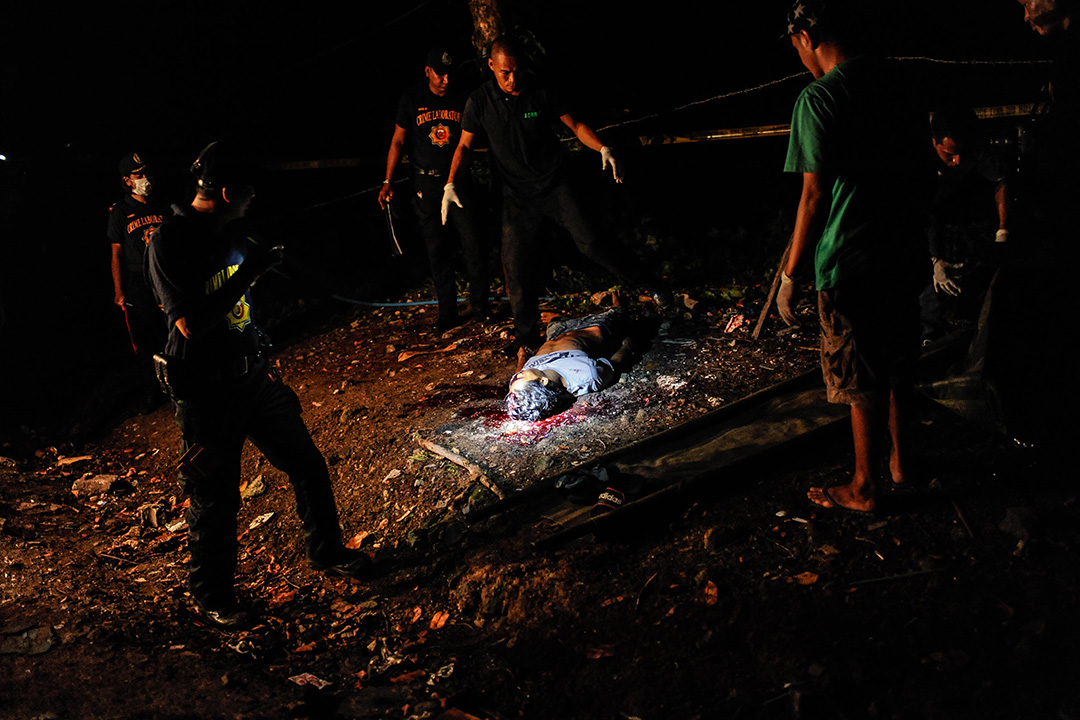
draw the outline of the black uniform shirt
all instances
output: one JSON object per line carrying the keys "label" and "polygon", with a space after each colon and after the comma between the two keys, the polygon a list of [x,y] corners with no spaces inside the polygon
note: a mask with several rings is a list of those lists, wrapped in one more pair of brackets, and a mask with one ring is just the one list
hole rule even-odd
{"label": "black uniform shirt", "polygon": [[110,243],[122,245],[123,267],[127,273],[141,277],[144,265],[144,259],[151,232],[158,227],[171,212],[167,205],[150,200],[146,203],[141,203],[128,194],[109,208],[107,235]]}
{"label": "black uniform shirt", "polygon": [[989,149],[969,153],[958,167],[939,167],[937,185],[931,209],[930,227],[928,233],[930,256],[953,261],[962,261],[970,255],[974,247],[992,241],[1000,223],[995,197],[996,186],[1005,178],[1004,164]]}
{"label": "black uniform shirt", "polygon": [[397,112],[396,123],[407,131],[408,140],[407,151],[413,166],[427,170],[448,171],[460,137],[462,110],[465,100],[462,95],[448,91],[444,96],[434,95],[426,82],[407,91],[400,99]]}
{"label": "black uniform shirt", "polygon": [[556,130],[561,117],[568,112],[552,90],[540,85],[528,85],[516,96],[507,95],[499,88],[494,78],[471,93],[462,118],[462,129],[473,134],[482,132],[486,135],[495,167],[510,190],[523,195],[538,195],[551,188],[558,179],[563,156]]}
{"label": "black uniform shirt", "polygon": [[184,359],[195,369],[218,371],[230,368],[235,360],[256,355],[259,348],[259,333],[252,320],[248,288],[235,298],[235,304],[213,326],[189,339],[184,337],[175,325],[177,319],[197,315],[201,303],[220,288],[239,268],[246,256],[247,241],[242,235],[217,231],[215,215],[196,212],[189,208],[177,208],[176,216],[164,222],[151,239],[149,254],[150,275],[155,293],[165,312],[169,330],[166,354]]}

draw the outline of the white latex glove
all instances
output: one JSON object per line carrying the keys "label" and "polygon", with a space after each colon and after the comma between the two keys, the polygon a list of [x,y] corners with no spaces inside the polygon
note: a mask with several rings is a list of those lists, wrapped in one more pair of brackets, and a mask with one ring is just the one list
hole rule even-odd
{"label": "white latex glove", "polygon": [[794,312],[797,288],[792,278],[782,271],[781,276],[781,284],[776,296],[777,308],[782,320],[790,327],[798,326],[799,324]]}
{"label": "white latex glove", "polygon": [[600,150],[602,161],[602,171],[607,169],[610,163],[614,181],[617,183],[622,183],[623,179],[619,173],[614,155],[612,149],[607,146],[603,146]]}
{"label": "white latex glove", "polygon": [[449,216],[450,204],[456,204],[459,208],[463,207],[461,202],[457,194],[453,183],[447,183],[444,187],[444,192],[441,203],[441,214],[442,224],[445,225]]}
{"label": "white latex glove", "polygon": [[957,296],[961,293],[961,289],[958,283],[947,274],[949,270],[955,268],[961,268],[964,263],[951,263],[939,258],[934,258],[933,280],[934,286],[936,292],[943,292],[953,296]]}

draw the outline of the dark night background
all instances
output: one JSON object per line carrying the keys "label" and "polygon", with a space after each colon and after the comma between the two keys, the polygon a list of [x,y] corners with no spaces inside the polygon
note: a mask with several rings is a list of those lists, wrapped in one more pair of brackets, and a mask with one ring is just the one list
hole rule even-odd
{"label": "dark night background", "polygon": [[[123,323],[112,306],[105,227],[107,206],[117,198],[116,161],[134,148],[155,162],[161,188],[176,200],[191,195],[183,170],[207,141],[226,135],[243,136],[257,147],[271,168],[252,213],[282,235],[295,261],[293,294],[316,297],[336,292],[376,299],[390,299],[417,275],[384,268],[386,241],[373,192],[382,177],[397,96],[405,86],[421,81],[424,50],[438,41],[451,44],[461,60],[471,58],[472,21],[465,0],[429,0],[374,4],[311,2],[273,7],[248,0],[196,4],[167,1],[150,4],[117,4],[106,10],[68,10],[25,2],[2,10],[2,121],[0,125],[0,287],[7,318],[0,332],[0,435],[80,411],[85,377],[102,377],[123,362]],[[681,106],[796,74],[803,69],[782,32],[788,2],[709,3],[674,0],[633,9],[623,2],[507,2],[547,52],[544,73],[564,87],[580,117],[598,129],[621,123],[603,135],[629,157],[633,182],[611,201],[609,183],[599,190],[630,225],[634,211],[685,242],[700,242],[701,232],[718,225],[743,226],[747,197],[776,211],[794,206],[798,187],[781,173],[783,138],[633,149],[639,136],[788,122],[792,100],[809,75],[767,89],[678,111]],[[890,55],[959,60],[1037,60],[1047,56],[1014,0],[921,1],[880,4],[872,46]],[[980,107],[1037,100],[1046,69],[1037,65],[949,65],[910,61],[924,88],[927,108],[949,99]],[[288,163],[349,159],[339,169],[281,169]],[[478,63],[469,63],[462,77],[478,81]],[[767,254],[780,239],[761,237]],[[666,267],[678,285],[680,267]]]}

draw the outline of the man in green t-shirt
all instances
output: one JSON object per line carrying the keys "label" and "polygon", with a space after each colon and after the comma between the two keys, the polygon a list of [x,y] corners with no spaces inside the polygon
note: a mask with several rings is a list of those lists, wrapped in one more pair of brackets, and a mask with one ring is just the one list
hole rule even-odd
{"label": "man in green t-shirt", "polygon": [[908,169],[917,153],[917,123],[908,120],[910,109],[893,70],[885,61],[860,53],[853,40],[868,35],[859,29],[856,3],[839,0],[803,0],[789,12],[788,34],[803,63],[816,78],[796,100],[785,171],[803,173],[803,187],[791,245],[783,270],[778,309],[785,322],[794,326],[796,279],[803,259],[811,254],[822,334],[821,362],[830,402],[850,404],[855,451],[855,469],[851,477],[822,488],[810,488],[809,499],[819,506],[873,513],[877,506],[872,467],[873,439],[886,424],[891,438],[889,465],[892,484],[905,482],[903,433],[906,380],[903,358],[918,345],[919,235],[920,216],[912,199],[922,196],[916,173]]}

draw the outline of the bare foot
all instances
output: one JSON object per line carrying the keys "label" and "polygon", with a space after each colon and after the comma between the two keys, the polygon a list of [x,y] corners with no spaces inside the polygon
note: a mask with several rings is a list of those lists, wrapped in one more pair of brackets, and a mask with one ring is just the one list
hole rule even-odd
{"label": "bare foot", "polygon": [[895,454],[890,457],[890,463],[889,463],[891,479],[894,485],[901,485],[905,483],[906,479],[903,464],[899,458]]}
{"label": "bare foot", "polygon": [[845,485],[835,485],[823,488],[811,487],[807,494],[808,499],[814,504],[826,508],[836,508],[860,512],[873,513],[876,509],[876,501],[872,495],[868,496],[856,493],[851,484]]}

